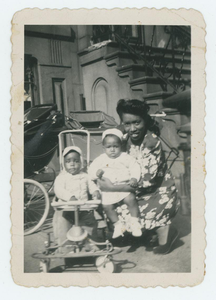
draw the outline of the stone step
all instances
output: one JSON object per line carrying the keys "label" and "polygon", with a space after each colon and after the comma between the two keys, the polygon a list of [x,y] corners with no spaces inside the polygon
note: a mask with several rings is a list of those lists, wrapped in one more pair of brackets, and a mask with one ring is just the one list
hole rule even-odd
{"label": "stone step", "polygon": [[150,103],[151,101],[165,99],[173,95],[173,92],[169,92],[159,91],[161,92],[157,92],[146,94],[143,95],[143,98]]}
{"label": "stone step", "polygon": [[[158,92],[165,91],[165,87],[164,84],[165,84],[160,78],[151,76],[146,76],[142,77],[130,80],[129,83],[130,86],[133,91],[143,91],[144,94],[146,94]],[[180,84],[184,84],[186,87],[190,87],[191,80],[189,79],[183,78],[185,79],[180,79],[179,82]],[[168,85],[167,86],[167,92],[173,92],[173,88]],[[174,84],[174,80],[172,79],[170,79],[170,81],[173,85]]]}
{"label": "stone step", "polygon": [[161,92],[156,92],[145,94],[143,96],[144,99],[149,106],[149,111],[150,115],[152,112],[153,114],[159,111],[159,110],[163,110],[163,108],[162,101],[167,98],[173,95],[173,92],[169,92],[159,91]]}
{"label": "stone step", "polygon": [[[122,77],[129,77],[131,80],[134,79],[142,77],[146,75],[146,71],[145,64],[127,64],[129,65],[124,65],[120,67],[117,67],[116,70],[117,71],[119,76]],[[189,79],[190,77],[191,71],[189,67],[183,67],[182,69],[176,65],[176,71],[177,75],[178,73],[181,69],[181,74],[186,75],[184,77]],[[171,66],[167,66],[165,70],[166,72],[164,73],[165,77],[166,75],[171,73],[173,69],[173,67]],[[163,69],[158,65],[154,65],[155,69],[156,69],[162,73]],[[153,72],[151,69],[149,72],[148,70],[148,75]]]}
{"label": "stone step", "polygon": [[[172,56],[172,54],[173,50],[171,49],[167,49],[159,47],[152,47],[152,48],[148,46],[146,46],[146,52],[149,53],[150,53],[161,56],[165,55],[166,56]],[[174,49],[175,57],[176,55],[178,56],[182,56],[184,54],[185,57],[190,58],[191,54],[191,52],[190,50],[186,50],[186,51],[182,49]],[[143,52],[143,49],[140,49],[140,51],[142,50]]]}
{"label": "stone step", "polygon": [[[163,48],[146,46],[145,50],[146,56],[151,58],[160,59],[164,57],[164,59],[172,60],[172,56],[173,52],[172,49],[167,49]],[[130,55],[126,47],[119,44],[115,42],[111,42],[107,44],[106,49],[106,55],[111,56],[113,52],[115,55],[118,51],[120,57],[124,53],[126,53]],[[186,63],[190,63],[191,55],[191,51],[189,50],[186,51],[182,49],[174,49],[174,55],[176,60],[182,60],[183,56]],[[134,50],[139,54],[143,55],[144,57],[144,47],[143,45],[135,47],[136,46],[134,46]],[[129,44],[130,46],[134,45]]]}
{"label": "stone step", "polygon": [[143,64],[127,64],[129,65],[124,65],[120,67],[117,67],[116,70],[117,71],[119,76],[122,77],[129,77],[131,80],[136,78],[141,77],[145,75],[145,65]]}
{"label": "stone step", "polygon": [[[154,53],[157,55],[164,55],[165,52],[166,54],[167,55],[171,55],[172,57],[172,49],[167,49],[160,47],[156,47],[146,46],[145,48],[147,56],[150,53]],[[119,44],[119,43],[113,41],[107,44],[107,54],[109,54],[116,51],[127,52],[128,52],[127,48],[124,46]],[[174,49],[175,55],[177,55],[182,56],[184,53],[186,58],[191,56],[191,51],[189,50],[178,49]],[[137,45],[133,43],[129,43],[129,46],[132,46],[138,53],[144,52],[144,45]]]}
{"label": "stone step", "polygon": [[[112,66],[117,65],[115,66],[120,67],[124,65],[133,64],[131,63],[138,64],[144,64],[144,61],[129,53],[125,51],[122,51],[118,50],[118,51],[107,53],[104,57],[108,66]],[[154,61],[154,64],[159,65],[163,62],[165,64],[173,64],[173,59],[171,54],[167,55],[163,58],[162,55],[156,54],[150,56],[149,55],[145,55],[149,62]],[[175,55],[175,63],[176,67],[181,67],[183,61],[183,66],[185,66],[190,65],[191,61],[190,57],[184,57],[184,58],[180,55]]]}
{"label": "stone step", "polygon": [[[105,59],[108,66],[112,66],[114,65],[118,67],[119,67],[123,65],[129,64],[129,62],[136,63],[137,63],[137,59],[135,55],[131,55],[130,53],[123,51],[114,51],[116,52],[109,53],[104,56],[104,60]],[[139,63],[141,62],[140,60]]]}

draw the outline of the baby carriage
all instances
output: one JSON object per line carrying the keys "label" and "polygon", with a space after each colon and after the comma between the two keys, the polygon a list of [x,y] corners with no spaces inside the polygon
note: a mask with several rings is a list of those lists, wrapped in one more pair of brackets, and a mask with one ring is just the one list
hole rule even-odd
{"label": "baby carriage", "polygon": [[63,115],[57,111],[57,105],[38,105],[25,111],[24,120],[24,197],[24,234],[27,235],[36,231],[43,224],[47,217],[49,210],[49,198],[48,194],[52,187],[55,177],[55,172],[52,168],[48,168],[47,166],[51,160],[55,152],[58,145],[58,133],[64,128]]}

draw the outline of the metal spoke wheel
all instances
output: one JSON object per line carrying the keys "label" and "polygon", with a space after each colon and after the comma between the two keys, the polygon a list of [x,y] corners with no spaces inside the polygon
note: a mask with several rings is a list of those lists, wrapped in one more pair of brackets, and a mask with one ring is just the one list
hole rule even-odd
{"label": "metal spoke wheel", "polygon": [[43,185],[34,180],[30,179],[24,179],[24,235],[28,235],[35,232],[35,231],[39,229],[46,219],[48,215],[50,206],[48,193],[47,192],[43,186]]}
{"label": "metal spoke wheel", "polygon": [[115,271],[115,265],[111,259],[109,258],[111,257],[105,256],[100,256],[96,258],[95,264],[97,268],[100,273],[114,273]]}

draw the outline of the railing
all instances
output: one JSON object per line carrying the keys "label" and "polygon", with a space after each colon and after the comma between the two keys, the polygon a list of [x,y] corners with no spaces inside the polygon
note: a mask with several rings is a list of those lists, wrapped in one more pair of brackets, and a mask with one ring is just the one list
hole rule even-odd
{"label": "railing", "polygon": [[[144,62],[146,76],[151,76],[155,74],[161,79],[164,84],[164,90],[166,90],[168,85],[172,88],[175,93],[182,92],[185,88],[182,73],[185,63],[185,58],[186,54],[190,53],[190,45],[191,41],[190,26],[148,26],[114,25],[93,25],[93,31],[92,42],[95,43],[101,42],[109,39],[118,43],[120,50],[126,50],[139,60]],[[158,44],[157,28],[164,29],[160,37],[166,37],[161,39]],[[177,54],[178,56],[178,67],[176,63]],[[146,31],[148,31],[148,41],[146,37]],[[155,55],[156,51],[158,55]]]}

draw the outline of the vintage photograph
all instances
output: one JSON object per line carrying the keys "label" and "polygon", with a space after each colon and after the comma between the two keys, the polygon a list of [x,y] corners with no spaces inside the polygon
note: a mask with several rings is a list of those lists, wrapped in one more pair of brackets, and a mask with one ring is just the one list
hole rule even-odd
{"label": "vintage photograph", "polygon": [[24,273],[46,272],[59,273],[65,272],[168,273],[178,272],[186,273],[191,271],[191,193],[190,186],[191,146],[191,26],[127,25],[25,25],[24,30],[24,177]]}
{"label": "vintage photograph", "polygon": [[205,268],[205,221],[204,217],[205,201],[204,197],[205,155],[204,133],[205,45],[205,27],[202,16],[193,10],[140,10],[133,9],[97,10],[49,10],[27,9],[14,15],[12,26],[12,118],[12,203],[12,239],[11,262],[13,279],[19,284],[27,286],[125,286],[129,287],[178,286],[194,286],[203,280]]}

